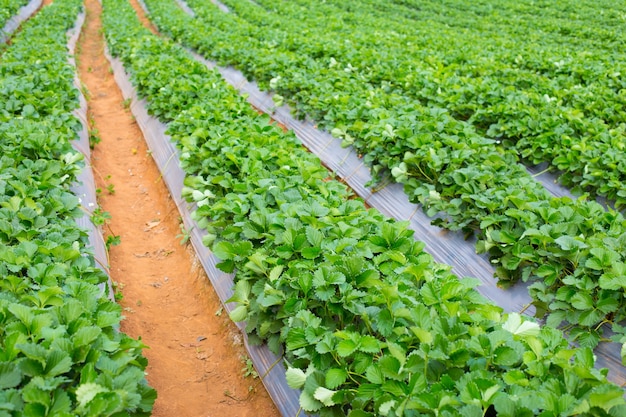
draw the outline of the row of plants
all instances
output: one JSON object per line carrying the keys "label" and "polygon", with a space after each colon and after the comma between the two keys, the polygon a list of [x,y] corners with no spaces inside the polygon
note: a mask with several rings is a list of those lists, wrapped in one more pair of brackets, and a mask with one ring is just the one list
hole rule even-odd
{"label": "row of plants", "polygon": [[[529,290],[539,317],[545,316],[550,326],[567,328],[572,339],[584,346],[594,347],[601,341],[626,342],[625,315],[626,222],[621,214],[604,208],[596,202],[553,197],[520,166],[515,155],[494,145],[494,141],[480,136],[467,124],[457,120],[443,109],[423,107],[404,96],[366,89],[352,78],[340,79],[328,77],[323,84],[294,76],[304,82],[290,84],[286,89],[293,92],[294,105],[324,122],[358,151],[375,174],[387,173],[403,185],[411,201],[421,203],[430,216],[440,215],[433,222],[439,226],[477,235],[477,252],[487,252],[503,285],[508,285],[520,279],[534,281]],[[264,54],[253,48],[245,30],[240,33],[234,23],[229,33],[219,31],[218,24],[207,26],[207,21],[191,18],[167,0],[146,0],[152,19],[163,32],[206,55],[232,57],[244,50],[249,71],[271,71],[272,62],[279,66],[287,54]],[[194,1],[190,1],[200,15],[202,10],[214,10],[211,5],[202,6]],[[255,51],[260,54],[257,61],[251,60]],[[215,18],[229,15],[217,11]],[[622,358],[626,357],[626,348],[622,347]]]}
{"label": "row of plants", "polygon": [[[429,17],[453,27],[463,27],[486,33],[502,31],[521,37],[526,33],[526,38],[520,40],[527,42],[539,40],[543,43],[555,44],[560,43],[564,44],[589,45],[595,48],[604,48],[613,54],[615,46],[619,44],[623,35],[620,29],[621,9],[609,0],[562,1],[557,4],[546,0],[537,1],[503,2],[499,3],[497,8],[489,1],[474,2],[469,4],[453,0],[443,2],[411,0],[384,0],[379,3],[381,13],[399,11],[402,15],[419,20],[421,13],[427,13]],[[362,0],[373,4],[374,0]]]}
{"label": "row of plants", "polygon": [[500,308],[487,302],[475,290],[476,280],[455,278],[447,267],[434,262],[404,223],[391,220],[365,205],[322,167],[318,159],[303,149],[291,132],[286,133],[259,114],[214,72],[193,59],[180,47],[150,33],[142,25],[126,0],[104,0],[104,30],[111,53],[121,59],[139,95],[147,100],[149,112],[168,125],[168,131],[180,151],[180,164],[186,173],[184,195],[195,207],[193,217],[207,233],[204,242],[222,262],[218,266],[226,272],[235,272],[232,320],[245,320],[251,343],[266,341],[272,350],[285,355],[287,382],[294,388],[301,388],[300,403],[304,410],[324,416],[479,416],[497,414],[502,416],[617,415],[626,410],[622,389],[606,381],[604,372],[593,368],[594,357],[590,348],[570,348],[560,331],[534,323],[516,314],[504,315]]}
{"label": "row of plants", "polygon": [[81,0],[56,0],[26,22],[0,60],[0,416],[148,416],[157,394],[146,383],[144,375],[146,360],[141,354],[144,344],[120,332],[121,307],[108,299],[101,287],[109,278],[96,264],[86,231],[77,225],[77,220],[85,215],[79,200],[70,190],[84,164],[82,154],[73,149],[70,142],[78,137],[81,124],[71,112],[79,106],[79,93],[73,85],[76,69],[69,64],[66,32],[74,26],[82,6]]}
{"label": "row of plants", "polygon": [[0,0],[0,35],[2,30],[9,19],[15,15],[21,7],[27,4],[29,0]]}
{"label": "row of plants", "polygon": [[[500,140],[507,147],[512,148],[531,164],[547,163],[560,173],[560,181],[580,193],[585,191],[606,197],[620,207],[626,202],[626,157],[623,151],[625,108],[624,84],[621,78],[621,53],[591,45],[578,45],[565,41],[556,42],[539,30],[540,24],[533,20],[534,29],[526,27],[524,33],[513,34],[506,30],[510,25],[496,25],[496,30],[484,33],[472,27],[484,27],[483,21],[498,21],[499,16],[484,16],[471,27],[452,27],[438,20],[441,12],[420,8],[418,20],[404,18],[396,6],[382,3],[329,1],[322,4],[308,0],[286,3],[275,0],[262,0],[267,10],[249,1],[225,0],[226,4],[241,18],[238,24],[251,26],[246,30],[259,40],[255,46],[273,52],[284,50],[306,55],[315,61],[314,65],[297,60],[271,71],[281,76],[277,90],[280,94],[281,83],[290,83],[294,69],[307,71],[309,79],[327,77],[329,61],[335,61],[334,72],[349,69],[349,75],[368,85],[385,86],[386,90],[418,100],[424,106],[447,109],[457,119],[467,121],[483,136]],[[524,65],[524,60],[549,62],[555,71],[548,72]],[[459,21],[454,13],[446,18]],[[294,94],[295,86],[286,93]],[[413,30],[417,23],[422,30]]]}

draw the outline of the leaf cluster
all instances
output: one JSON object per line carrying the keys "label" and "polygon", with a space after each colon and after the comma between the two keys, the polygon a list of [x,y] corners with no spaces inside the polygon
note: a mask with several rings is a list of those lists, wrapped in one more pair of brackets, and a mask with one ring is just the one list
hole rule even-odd
{"label": "leaf cluster", "polygon": [[80,123],[70,112],[79,106],[77,92],[72,83],[75,69],[68,62],[66,31],[74,25],[82,3],[76,0],[57,0],[23,25],[0,61],[0,245],[0,416],[143,416],[149,414],[157,394],[146,384],[144,373],[147,361],[141,354],[144,344],[119,332],[121,308],[103,295],[100,286],[108,280],[106,274],[96,266],[86,231],[78,226],[77,220],[83,216],[79,199],[70,191],[82,166],[82,155],[71,148],[70,141],[76,138]]}
{"label": "leaf cluster", "polygon": [[7,21],[17,13],[21,7],[26,5],[28,2],[28,0],[0,0],[0,34],[3,34],[2,31]]}
{"label": "leaf cluster", "polygon": [[[168,132],[179,148],[181,165],[187,174],[183,194],[195,208],[194,219],[207,232],[204,241],[221,260],[220,269],[236,273],[231,319],[245,321],[251,342],[266,342],[274,351],[283,353],[289,364],[287,379],[292,387],[302,389],[300,404],[304,410],[324,416],[365,416],[484,415],[491,409],[504,416],[613,415],[626,411],[621,388],[606,382],[605,372],[593,369],[594,357],[590,348],[571,349],[560,331],[534,323],[516,314],[503,315],[501,309],[487,302],[474,290],[475,280],[460,280],[423,251],[423,244],[415,240],[406,223],[389,220],[375,210],[368,209],[324,169],[315,157],[301,149],[291,133],[285,133],[254,112],[237,92],[225,84],[215,72],[199,67],[183,50],[145,31],[128,5],[121,0],[105,0],[105,35],[132,75],[138,92],[150,103],[151,111],[168,124]],[[174,116],[168,109],[171,101],[180,107]]]}
{"label": "leaf cluster", "polygon": [[[440,216],[433,222],[442,227],[478,235],[477,252],[488,252],[497,269],[496,274],[505,286],[520,279],[537,281],[530,290],[539,315],[548,314],[548,323],[569,329],[574,340],[592,348],[615,333],[614,341],[626,342],[623,324],[626,301],[619,277],[626,258],[621,243],[626,232],[626,223],[622,215],[583,198],[576,201],[553,197],[526,172],[515,152],[497,146],[496,140],[483,136],[455,110],[435,84],[428,86],[429,101],[405,92],[432,76],[443,83],[449,75],[456,91],[467,84],[470,89],[477,70],[469,63],[463,66],[424,61],[436,69],[417,72],[419,79],[410,74],[396,74],[418,63],[397,64],[403,59],[414,59],[403,47],[388,45],[371,52],[372,62],[357,69],[352,66],[355,50],[366,64],[370,55],[351,43],[368,38],[364,44],[379,45],[386,41],[372,39],[378,32],[363,35],[364,22],[374,22],[395,40],[395,32],[383,20],[363,15],[343,28],[350,33],[351,42],[342,42],[320,33],[321,45],[313,41],[324,25],[319,25],[315,37],[308,31],[286,31],[291,20],[244,2],[228,2],[238,13],[225,14],[213,6],[190,0],[198,18],[191,18],[169,1],[147,0],[154,22],[167,34],[211,58],[240,68],[245,74],[289,100],[295,110],[313,117],[362,154],[374,173],[390,175],[403,185],[411,200],[422,204],[429,215]],[[597,164],[620,164],[621,129],[616,128],[614,137],[602,141],[619,147],[602,157],[608,151],[585,136],[586,145],[569,142],[560,146],[552,141],[574,134],[547,122],[545,128],[556,134],[543,136],[534,146],[548,151],[555,148],[571,154],[572,163],[584,163],[587,177],[605,169],[591,166],[580,154],[585,152]],[[557,115],[530,100],[516,98],[511,101],[564,123],[569,123],[571,118]],[[485,77],[485,86],[491,91],[510,90],[497,84],[516,77]],[[498,104],[510,113],[510,118],[526,125],[535,124],[519,116],[513,105]],[[594,252],[610,251],[611,263],[597,268]],[[339,4],[331,6],[320,5],[319,16],[330,16],[328,8],[341,9]],[[344,21],[354,17],[356,12],[351,9],[338,12]],[[572,297],[581,292],[590,303],[582,304]],[[380,50],[389,51],[393,59],[380,59]],[[284,10],[303,13],[303,7],[294,6]],[[604,180],[623,188],[624,180]],[[379,69],[397,72],[380,78]],[[520,75],[536,69],[520,68]],[[501,113],[495,113],[497,120],[505,123]],[[481,98],[476,101],[482,109],[486,102]],[[562,166],[574,175],[576,169]],[[467,72],[465,79],[454,74]],[[533,95],[515,90],[512,94]]]}

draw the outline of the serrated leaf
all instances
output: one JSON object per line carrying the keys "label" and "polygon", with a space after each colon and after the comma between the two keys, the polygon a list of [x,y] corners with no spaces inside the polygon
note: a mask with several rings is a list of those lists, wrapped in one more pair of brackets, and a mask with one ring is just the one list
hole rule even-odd
{"label": "serrated leaf", "polygon": [[598,407],[609,413],[613,407],[626,405],[626,401],[624,398],[624,391],[615,386],[605,385],[600,385],[593,390],[595,391],[589,395],[589,403],[591,407]]}
{"label": "serrated leaf", "polygon": [[229,313],[229,316],[232,321],[237,322],[245,321],[248,316],[248,310],[247,306],[243,305],[239,305]]}
{"label": "serrated leaf", "polygon": [[339,342],[336,349],[337,350],[337,354],[341,357],[346,357],[350,355],[356,351],[358,347],[357,343],[350,339],[346,339]]}
{"label": "serrated leaf", "polygon": [[314,229],[314,228],[309,226],[308,228],[307,226],[305,232],[307,240],[311,246],[316,247],[320,247],[322,242],[324,238],[324,235],[318,230]]}
{"label": "serrated leaf", "polygon": [[388,342],[387,344],[387,348],[388,348],[391,355],[398,360],[402,367],[406,362],[406,353],[404,349],[399,345],[392,342]]}
{"label": "serrated leaf", "polygon": [[433,338],[432,333],[421,328],[413,326],[409,329],[413,332],[414,335],[418,337],[421,343],[429,344],[432,342]]}
{"label": "serrated leaf", "polygon": [[314,396],[310,393],[306,391],[302,391],[299,402],[303,410],[310,412],[314,412],[319,410],[323,407],[323,403],[314,398]]}
{"label": "serrated leaf", "polygon": [[76,398],[81,408],[87,407],[88,403],[92,401],[95,396],[100,393],[108,392],[108,389],[96,383],[84,383],[79,386],[76,390]]}
{"label": "serrated leaf", "polygon": [[378,364],[371,364],[367,369],[365,373],[365,376],[367,380],[373,384],[381,385],[384,381],[384,376]]}
{"label": "serrated leaf", "polygon": [[600,336],[596,332],[584,331],[579,334],[576,339],[579,343],[581,347],[588,347],[593,349],[597,346],[600,340]]}
{"label": "serrated leaf", "polygon": [[22,397],[26,403],[30,403],[27,405],[42,404],[47,410],[50,405],[50,397],[49,392],[45,391],[39,387],[35,384],[27,384],[22,390]]}
{"label": "serrated leaf", "polygon": [[86,326],[79,329],[72,337],[72,341],[75,347],[81,347],[90,344],[97,339],[97,338],[102,332],[101,328],[94,326]]}
{"label": "serrated leaf", "polygon": [[395,406],[396,402],[395,400],[390,400],[381,404],[379,408],[379,414],[383,416],[388,416],[394,406]]}
{"label": "serrated leaf", "polygon": [[612,272],[610,272],[602,275],[599,279],[599,284],[600,288],[611,290],[619,290],[626,287],[626,275],[618,275]]}
{"label": "serrated leaf", "polygon": [[9,362],[0,362],[0,390],[17,387],[20,383],[22,378],[22,373],[15,363]]}
{"label": "serrated leaf", "polygon": [[393,327],[394,321],[391,313],[386,309],[381,310],[376,319],[376,325],[380,333],[385,337],[389,337],[393,331]]}
{"label": "serrated leaf", "polygon": [[14,315],[23,323],[29,328],[34,316],[32,309],[24,305],[16,303],[9,304],[8,310]]}
{"label": "serrated leaf", "polygon": [[306,247],[301,250],[301,254],[303,258],[312,260],[316,258],[320,255],[322,251],[320,247]]}
{"label": "serrated leaf", "polygon": [[248,302],[251,289],[251,285],[250,281],[246,280],[240,280],[235,284],[234,293],[226,302],[246,303]]}
{"label": "serrated leaf", "polygon": [[537,336],[540,331],[540,327],[537,323],[527,320],[522,321],[522,317],[517,313],[510,313],[508,316],[507,321],[503,324],[502,328],[514,334],[522,337],[531,336]]}
{"label": "serrated leaf", "polygon": [[305,372],[297,368],[293,368],[289,367],[286,372],[286,379],[288,386],[294,389],[299,389],[303,387],[307,378]]}
{"label": "serrated leaf", "polygon": [[574,308],[581,310],[586,310],[594,308],[594,300],[590,295],[586,293],[578,292],[571,299],[571,303]]}
{"label": "serrated leaf", "polygon": [[579,323],[584,326],[594,326],[601,322],[605,318],[605,314],[598,310],[594,309],[590,309],[582,312],[579,317]]}
{"label": "serrated leaf", "polygon": [[284,268],[284,266],[282,265],[278,265],[272,269],[270,273],[269,278],[270,281],[274,281],[278,279],[282,273]]}
{"label": "serrated leaf", "polygon": [[348,377],[348,373],[345,369],[341,368],[332,368],[327,371],[325,378],[325,386],[331,389],[335,389],[344,383]]}
{"label": "serrated leaf", "polygon": [[325,406],[330,407],[334,405],[335,405],[335,403],[332,398],[336,391],[331,390],[324,387],[319,387],[315,390],[314,394],[314,398],[323,403]]}
{"label": "serrated leaf", "polygon": [[45,372],[48,377],[53,377],[70,371],[72,367],[73,362],[70,356],[65,352],[58,350],[54,350],[49,353],[46,363]]}
{"label": "serrated leaf", "polygon": [[306,337],[305,330],[302,328],[290,328],[287,337],[287,348],[290,350],[294,350],[310,345]]}
{"label": "serrated leaf", "polygon": [[513,348],[506,346],[499,346],[494,352],[494,363],[498,365],[505,366],[512,366],[516,364],[521,361],[521,357]]}
{"label": "serrated leaf", "polygon": [[583,249],[589,247],[585,243],[571,236],[563,235],[553,241],[560,246],[564,250],[569,251],[577,249]]}
{"label": "serrated leaf", "polygon": [[585,267],[595,270],[601,270],[603,269],[603,265],[601,261],[598,258],[592,257],[588,259],[587,259],[585,263]]}
{"label": "serrated leaf", "polygon": [[212,251],[215,256],[221,260],[225,261],[233,259],[235,254],[235,250],[230,242],[226,241],[221,241],[212,246]]}
{"label": "serrated leaf", "polygon": [[358,349],[359,351],[367,353],[376,353],[380,352],[381,344],[379,340],[372,336],[368,335],[365,335],[360,338],[360,343]]}

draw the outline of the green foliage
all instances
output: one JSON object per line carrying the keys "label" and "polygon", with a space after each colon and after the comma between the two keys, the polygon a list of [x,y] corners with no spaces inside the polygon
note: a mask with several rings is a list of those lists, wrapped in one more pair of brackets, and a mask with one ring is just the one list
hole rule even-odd
{"label": "green foliage", "polygon": [[77,92],[72,83],[76,71],[68,62],[66,31],[73,26],[82,4],[79,0],[56,0],[53,4],[42,9],[24,25],[0,60],[0,255],[0,416],[98,416],[113,415],[148,416],[157,393],[146,385],[144,374],[146,360],[141,354],[144,344],[119,332],[121,308],[104,297],[100,287],[108,278],[95,264],[87,233],[75,223],[83,216],[78,198],[69,191],[82,167],[82,155],[71,148],[70,140],[76,139],[79,122],[70,112],[79,106]]}
{"label": "green foliage", "polygon": [[16,15],[20,8],[28,4],[28,0],[0,0],[0,35],[5,35],[2,31],[6,23],[12,16]]}
{"label": "green foliage", "polygon": [[[548,325],[568,327],[573,340],[591,348],[609,337],[623,344],[626,300],[621,272],[626,264],[626,222],[623,216],[583,197],[576,201],[553,197],[519,165],[519,155],[533,163],[548,162],[562,170],[565,183],[610,198],[619,208],[624,202],[626,155],[623,151],[622,97],[615,93],[619,61],[605,62],[604,53],[593,53],[593,65],[572,55],[565,65],[547,65],[543,60],[560,63],[561,41],[540,40],[548,48],[540,53],[532,42],[521,41],[522,51],[505,38],[513,26],[490,20],[467,16],[446,6],[455,19],[488,25],[488,35],[476,35],[448,27],[448,18],[437,17],[441,6],[427,2],[426,12],[416,12],[416,2],[396,0],[404,6],[383,7],[380,2],[360,0],[358,7],[342,1],[281,3],[271,0],[260,0],[263,7],[242,1],[226,1],[235,13],[225,13],[202,1],[188,0],[198,17],[192,19],[168,0],[146,0],[152,18],[161,31],[210,58],[241,69],[246,76],[277,93],[301,115],[311,116],[363,156],[375,175],[402,183],[410,200],[421,205],[437,226],[476,235],[478,253],[488,253],[503,287],[520,280],[533,280],[530,291],[539,316],[546,314]],[[579,43],[611,54],[615,39]],[[558,25],[587,33],[587,26],[560,20]],[[611,104],[596,106],[588,102],[597,92]],[[612,254],[602,262],[593,252],[607,247]],[[484,42],[494,46],[483,59],[477,59],[484,51]],[[420,31],[408,31],[416,22],[425,19]],[[597,24],[591,30],[610,36]],[[182,79],[180,88],[196,91]],[[532,13],[531,7],[521,7],[524,13]],[[178,111],[172,107],[154,113]],[[518,1],[506,5],[516,10]],[[585,11],[595,7],[586,2]]]}
{"label": "green foliage", "polygon": [[[369,210],[340,183],[331,179],[316,158],[301,148],[292,133],[285,133],[258,114],[216,73],[196,63],[180,48],[154,36],[141,26],[131,8],[123,0],[104,0],[104,29],[111,51],[123,61],[140,95],[149,101],[150,111],[168,125],[168,131],[180,150],[181,165],[186,172],[184,196],[197,205],[193,217],[208,232],[204,240],[221,260],[220,269],[236,273],[231,319],[245,321],[250,342],[266,342],[273,351],[283,353],[288,362],[287,381],[291,387],[301,389],[300,404],[305,411],[325,416],[448,416],[485,415],[490,409],[504,416],[596,415],[599,410],[617,415],[626,410],[622,389],[606,381],[605,372],[594,368],[591,348],[571,348],[559,330],[540,326],[516,314],[506,315],[475,292],[475,280],[459,279],[425,253],[406,223],[389,220],[375,210]],[[177,16],[176,8],[164,8],[158,19]],[[557,244],[574,250],[579,244],[561,239]],[[493,238],[506,242],[510,237],[503,233]],[[185,25],[175,25],[169,29],[182,31]],[[442,163],[436,149],[431,158]],[[604,254],[597,252],[598,262],[605,262]]]}

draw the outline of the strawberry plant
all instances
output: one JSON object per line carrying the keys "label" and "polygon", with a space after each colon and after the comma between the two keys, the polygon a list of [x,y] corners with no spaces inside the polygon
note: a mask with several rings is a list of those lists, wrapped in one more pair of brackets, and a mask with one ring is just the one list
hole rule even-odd
{"label": "strawberry plant", "polygon": [[57,0],[24,24],[0,59],[0,225],[0,416],[147,416],[157,395],[146,383],[144,375],[147,360],[141,355],[144,344],[120,332],[121,308],[106,297],[100,287],[109,277],[96,265],[86,230],[79,227],[76,220],[83,216],[78,198],[69,191],[82,167],[82,155],[71,147],[70,141],[76,138],[81,123],[70,113],[79,106],[78,95],[72,83],[76,70],[69,64],[66,33],[75,23],[82,4],[77,0]]}
{"label": "strawberry plant", "polygon": [[186,172],[184,195],[196,208],[193,215],[198,225],[208,231],[204,241],[221,261],[219,268],[236,274],[233,300],[237,305],[230,315],[235,321],[245,320],[250,342],[266,342],[275,352],[282,352],[288,364],[287,379],[292,388],[301,388],[300,404],[305,411],[325,416],[350,416],[487,415],[616,415],[626,411],[622,389],[607,382],[605,372],[593,368],[594,358],[590,347],[571,348],[560,331],[539,325],[516,314],[504,315],[501,309],[486,301],[475,290],[476,280],[455,278],[446,266],[435,263],[403,222],[395,222],[364,206],[311,155],[300,147],[294,135],[269,124],[267,116],[259,116],[237,92],[175,45],[153,35],[142,27],[129,5],[124,0],[104,0],[104,29],[111,52],[122,60],[140,95],[148,101],[150,112],[168,125],[168,131],[180,150],[180,164]]}
{"label": "strawberry plant", "polygon": [[[561,173],[562,182],[579,190],[606,196],[620,207],[624,202],[624,174],[621,146],[624,99],[618,93],[622,86],[618,79],[621,70],[614,46],[616,36],[602,29],[606,23],[615,24],[616,15],[601,17],[593,29],[551,16],[549,20],[519,28],[517,13],[533,13],[516,7],[506,11],[512,15],[468,18],[450,6],[441,20],[441,5],[420,6],[421,12],[378,2],[360,1],[357,9],[343,2],[333,1],[312,6],[306,0],[285,5],[271,0],[260,2],[262,8],[249,2],[226,1],[237,17],[225,16],[216,9],[192,0],[198,16],[221,30],[212,36],[233,36],[227,33],[235,25],[240,33],[246,32],[246,53],[235,54],[220,47],[208,53],[219,59],[225,58],[265,85],[270,79],[279,80],[271,89],[287,89],[290,82],[306,83],[338,71],[342,78],[358,77],[359,81],[408,97],[430,106],[447,108],[455,118],[469,121],[481,134],[500,140],[517,150],[531,164],[546,162]],[[547,38],[537,34],[534,25],[555,24],[573,33],[593,31],[592,40],[554,34]],[[551,63],[540,70],[527,64],[540,58]],[[270,49],[274,55],[285,55],[258,66],[259,60],[265,60]],[[429,29],[426,33],[409,31],[416,22]],[[611,9],[610,5],[586,4],[586,12],[596,7]],[[571,48],[570,56],[563,60],[563,43]],[[296,95],[303,89],[294,85],[287,97]],[[338,32],[347,37],[348,41],[338,41]],[[465,28],[472,25],[480,30],[468,32]],[[543,16],[532,16],[532,23],[541,20]],[[579,58],[578,49],[583,49],[584,61]],[[544,49],[537,53],[536,44],[541,44]],[[583,12],[578,12],[575,17],[589,16]]]}
{"label": "strawberry plant", "polygon": [[[478,235],[478,252],[488,252],[503,286],[520,279],[537,281],[529,289],[539,316],[547,315],[548,324],[569,329],[573,340],[593,348],[601,341],[626,342],[623,324],[624,289],[613,283],[606,287],[607,276],[615,276],[625,259],[618,243],[613,264],[594,270],[593,252],[605,248],[605,240],[618,241],[625,231],[626,223],[621,215],[594,202],[553,197],[527,173],[514,152],[497,146],[497,141],[480,135],[470,123],[458,120],[453,112],[441,107],[442,103],[418,101],[401,88],[385,82],[372,82],[373,71],[382,64],[370,67],[364,75],[355,68],[335,59],[317,58],[321,51],[303,55],[287,46],[279,49],[279,32],[249,23],[242,16],[255,21],[245,10],[252,8],[264,19],[269,14],[255,6],[245,6],[235,2],[228,3],[238,14],[225,14],[213,6],[190,1],[198,17],[193,19],[169,1],[147,0],[153,19],[168,34],[210,57],[222,62],[239,66],[245,73],[291,100],[294,108],[315,118],[363,155],[375,174],[390,177],[403,184],[411,200],[422,205],[429,215],[440,215],[435,221],[439,226]],[[582,291],[589,294],[594,305],[573,302],[572,295]],[[332,51],[355,49],[329,41],[323,47]],[[604,151],[594,145],[587,147],[592,153]],[[228,47],[235,44],[242,46],[235,49]],[[407,86],[418,81],[409,80]],[[276,17],[270,20],[278,25]]]}
{"label": "strawberry plant", "polygon": [[18,12],[20,8],[29,2],[26,0],[0,0],[0,34],[2,33],[2,29],[4,28],[7,21]]}

